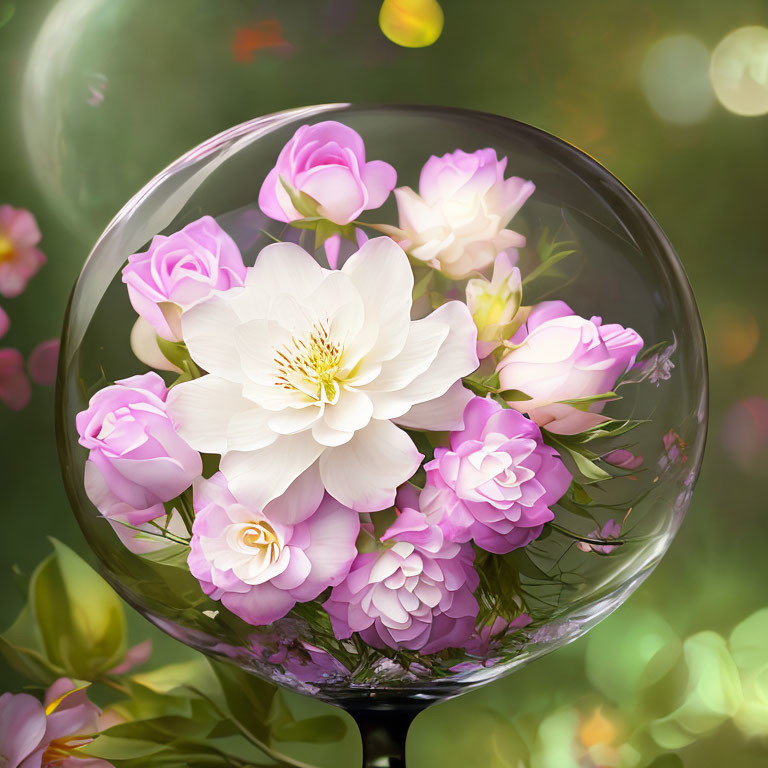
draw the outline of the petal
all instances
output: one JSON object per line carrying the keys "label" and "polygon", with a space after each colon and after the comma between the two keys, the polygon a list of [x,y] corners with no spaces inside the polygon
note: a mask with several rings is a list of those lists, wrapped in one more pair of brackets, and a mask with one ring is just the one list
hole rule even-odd
{"label": "petal", "polygon": [[324,269],[301,247],[292,243],[275,243],[265,247],[258,255],[254,267],[250,270],[246,279],[246,286],[256,286],[271,295],[285,294],[294,296],[298,300],[302,300],[316,289],[329,271]]}
{"label": "petal", "polygon": [[7,693],[0,696],[0,758],[4,758],[9,766],[17,766],[38,747],[45,734],[46,726],[46,716],[42,705],[37,699],[28,694],[22,694],[14,695]]}
{"label": "petal", "polygon": [[382,161],[369,161],[365,166],[362,172],[363,181],[368,191],[368,201],[366,209],[370,210],[378,208],[383,205],[396,183],[397,175],[392,165]]}
{"label": "petal", "polygon": [[324,491],[319,472],[319,464],[315,462],[295,479],[284,493],[266,505],[264,512],[268,519],[287,525],[295,525],[314,515],[323,498]]}
{"label": "petal", "polygon": [[277,588],[269,583],[254,586],[247,593],[225,593],[222,597],[222,602],[227,608],[249,624],[259,626],[270,624],[286,615],[296,603],[295,599],[286,591]]}
{"label": "petal", "polygon": [[391,238],[377,237],[366,242],[343,266],[342,272],[350,276],[362,299],[366,310],[366,325],[375,329],[380,334],[375,346],[378,360],[390,359],[403,349],[410,329],[410,313],[412,301],[413,275],[405,252]]}
{"label": "petal", "polygon": [[266,428],[267,413],[242,396],[240,385],[212,375],[177,385],[169,391],[167,405],[168,413],[182,438],[198,451],[210,453],[222,454],[232,450],[250,450],[261,448],[274,440],[276,435]]}
{"label": "petal", "polygon": [[[271,444],[265,447],[247,452],[233,451],[223,456],[220,469],[227,479],[231,492],[240,503],[258,509],[263,509],[267,504],[283,494],[294,481],[313,464],[323,451],[323,446],[317,444],[309,433],[300,433],[296,435],[280,436]],[[308,478],[307,483],[315,479]]]}
{"label": "petal", "polygon": [[374,420],[364,429],[357,432],[351,440],[344,445],[326,450],[320,458],[320,474],[326,490],[341,503],[359,512],[370,512],[384,509],[393,504],[397,487],[413,475],[417,469],[423,457],[416,449],[409,436],[390,422]]}
{"label": "petal", "polygon": [[446,394],[456,382],[476,369],[479,364],[476,352],[476,342],[477,330],[466,305],[457,301],[451,301],[441,306],[425,319],[435,323],[446,324],[450,330],[429,368],[409,384],[397,392],[378,392],[373,395],[375,410],[375,418],[396,418],[405,414],[410,406],[432,400]]}

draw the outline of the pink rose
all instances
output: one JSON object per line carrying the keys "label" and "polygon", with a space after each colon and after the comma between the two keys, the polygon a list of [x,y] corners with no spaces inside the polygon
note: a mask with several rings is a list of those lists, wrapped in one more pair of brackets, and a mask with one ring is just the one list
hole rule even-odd
{"label": "pink rose", "polygon": [[17,349],[0,349],[0,402],[10,409],[15,411],[22,410],[28,405],[31,398],[31,388],[29,380],[26,374],[23,355]]}
{"label": "pink rose", "polygon": [[194,486],[195,521],[188,564],[193,575],[200,581],[203,591],[248,623],[257,626],[270,624],[286,615],[296,603],[314,600],[324,589],[342,582],[356,554],[355,542],[359,532],[359,515],[326,495],[310,518],[294,525],[280,523],[265,512],[252,510],[236,502],[222,474],[218,473],[209,480],[199,479]]}
{"label": "pink rose", "polygon": [[493,400],[475,397],[464,410],[465,429],[450,433],[450,448],[436,448],[433,460],[425,465],[427,481],[419,500],[420,507],[430,521],[440,526],[448,540],[462,542],[473,540],[480,547],[494,553],[503,554],[526,545],[541,535],[543,524],[555,518],[550,507],[564,495],[572,478],[556,451],[543,443],[539,426],[516,411],[504,408]]}
{"label": "pink rose", "polygon": [[619,376],[632,367],[644,341],[635,331],[616,324],[605,325],[598,316],[588,320],[577,315],[563,301],[547,301],[532,307],[526,323],[510,339],[517,347],[512,349],[502,358],[497,367],[502,390],[518,390],[529,396],[529,400],[509,401],[511,407],[528,414],[539,425],[554,433],[575,434],[607,420],[600,414],[606,401],[599,401],[577,407],[562,401],[586,398],[611,392]]}
{"label": "pink rose", "polygon": [[211,216],[204,216],[169,236],[156,235],[147,251],[131,255],[122,273],[122,278],[127,287],[131,303],[138,314],[153,326],[159,336],[167,340],[182,341],[180,318],[182,312],[207,298],[215,290],[225,290],[243,285],[246,271],[240,252],[236,244]]}
{"label": "pink rose", "polygon": [[406,186],[395,190],[399,216],[399,234],[392,235],[412,257],[424,261],[453,279],[461,279],[490,265],[501,251],[525,246],[525,236],[506,228],[535,190],[534,184],[519,177],[504,178],[508,158],[499,160],[494,149],[486,148],[469,154],[459,149],[440,157],[432,156],[422,168],[418,193]]}
{"label": "pink rose", "polygon": [[112,768],[111,764],[101,759],[89,758],[81,751],[103,727],[100,721],[101,710],[89,701],[85,690],[77,688],[71,679],[61,678],[49,688],[42,703],[29,694],[14,695],[7,693],[0,696],[0,764],[5,768],[98,768]]}
{"label": "pink rose", "polygon": [[268,174],[259,193],[259,206],[266,215],[278,221],[291,222],[304,218],[306,214],[296,210],[281,179],[297,191],[307,194],[318,204],[317,215],[343,226],[355,220],[363,211],[379,208],[386,200],[396,183],[396,170],[388,163],[378,160],[366,162],[365,146],[360,135],[350,128],[336,121],[326,121],[311,125],[302,125],[280,152],[276,165]]}
{"label": "pink rose", "polygon": [[0,210],[0,294],[10,298],[17,296],[22,293],[30,279],[36,274],[46,261],[45,257],[35,246],[39,243],[41,236],[35,217],[27,210],[13,208],[9,205],[1,205]]}
{"label": "pink rose", "polygon": [[334,589],[324,605],[331,618],[334,635],[343,640],[358,632],[363,640],[374,647],[406,648],[428,654],[452,647],[462,647],[471,637],[479,607],[473,594],[480,581],[473,566],[474,554],[471,546],[448,542],[439,527],[430,524],[424,515],[412,509],[405,509],[381,539],[387,548],[358,555],[346,579]]}
{"label": "pink rose", "polygon": [[165,514],[163,503],[176,497],[189,487],[202,471],[201,457],[177,433],[166,411],[167,387],[158,374],[151,372],[120,381],[99,391],[91,398],[88,409],[77,414],[76,421],[81,445],[91,451],[85,469],[85,490],[92,502],[107,517],[122,520],[136,527]]}

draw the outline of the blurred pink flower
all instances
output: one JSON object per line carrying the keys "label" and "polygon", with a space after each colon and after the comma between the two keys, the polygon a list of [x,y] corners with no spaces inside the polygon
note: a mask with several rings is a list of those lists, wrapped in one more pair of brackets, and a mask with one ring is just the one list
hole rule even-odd
{"label": "blurred pink flower", "polygon": [[47,259],[35,246],[39,243],[41,236],[37,223],[33,215],[27,210],[14,208],[9,205],[1,205],[0,210],[0,294],[9,298],[15,297],[22,293],[28,282],[39,270]]}
{"label": "blurred pink flower", "polygon": [[60,343],[58,338],[41,342],[35,347],[29,356],[28,363],[29,374],[34,382],[43,386],[53,386],[56,381]]}
{"label": "blurred pink flower", "polygon": [[721,439],[728,456],[744,471],[763,472],[768,458],[768,398],[753,396],[734,403],[726,412],[721,425]]}
{"label": "blurred pink flower", "polygon": [[31,398],[31,386],[25,371],[25,366],[23,356],[17,349],[0,349],[0,399],[9,409],[18,411],[24,409],[28,404]]}
{"label": "blurred pink flower", "polygon": [[543,524],[555,518],[550,508],[563,496],[573,479],[555,450],[543,443],[540,429],[534,422],[513,409],[504,408],[493,400],[475,396],[464,411],[464,429],[450,433],[450,448],[436,447],[433,460],[424,465],[427,472],[426,485],[420,496],[419,506],[431,522],[439,526],[449,541],[467,542],[473,540],[479,547],[498,554],[504,554],[528,544],[542,533]]}
{"label": "blurred pink flower", "polygon": [[304,193],[317,202],[316,214],[338,225],[345,225],[353,221],[364,211],[378,208],[383,205],[396,183],[396,171],[390,164],[379,160],[367,161],[364,143],[359,134],[347,126],[335,121],[325,121],[316,124],[301,126],[280,152],[276,165],[268,174],[259,192],[259,205],[265,214],[278,221],[291,222],[304,218],[307,214],[296,209],[281,180],[300,193]]}
{"label": "blurred pink flower", "polygon": [[0,697],[0,764],[5,768],[111,768],[111,764],[101,759],[89,758],[83,750],[104,725],[100,722],[101,710],[89,701],[85,690],[77,688],[73,681],[63,678],[53,684],[46,693],[43,705],[30,694],[5,694]]}
{"label": "blurred pink flower", "polygon": [[[359,531],[359,515],[326,495],[312,514],[301,522],[291,525],[278,522],[265,511],[255,511],[237,503],[220,472],[209,480],[199,479],[194,486],[195,519],[188,563],[192,573],[200,582],[202,590],[248,623],[257,626],[270,624],[286,615],[296,603],[314,600],[327,588],[338,584],[347,574],[356,554],[355,542]],[[279,498],[272,506],[279,505]]]}
{"label": "blurred pink flower", "polygon": [[334,589],[324,606],[330,616],[334,634],[344,640],[357,631],[363,640],[374,647],[406,648],[429,654],[451,647],[462,647],[472,634],[479,607],[473,594],[480,581],[473,566],[474,552],[470,545],[447,542],[439,526],[429,524],[425,516],[414,509],[405,509],[380,540],[387,546],[377,551],[358,554],[346,579]]}
{"label": "blurred pink flower", "polygon": [[607,454],[602,457],[605,462],[622,469],[633,470],[639,468],[643,463],[643,456],[635,455],[631,451],[624,449],[617,449]]}
{"label": "blurred pink flower", "polygon": [[126,284],[131,303],[136,312],[153,326],[158,335],[167,340],[182,341],[181,313],[209,297],[213,290],[226,290],[243,285],[246,271],[238,246],[211,216],[204,216],[169,236],[156,235],[147,251],[131,255],[122,272],[122,280]]}
{"label": "blurred pink flower", "polygon": [[10,327],[10,319],[4,309],[0,306],[0,338],[2,338],[8,331]]}
{"label": "blurred pink flower", "polygon": [[606,402],[602,400],[575,405],[564,402],[610,393],[619,376],[632,366],[644,340],[635,331],[616,324],[603,324],[599,316],[588,319],[578,316],[563,301],[545,301],[532,308],[526,322],[511,339],[513,346],[499,362],[497,368],[502,389],[522,391],[530,400],[508,400],[511,407],[530,415],[535,422],[552,433],[575,434],[607,420],[600,414]]}
{"label": "blurred pink flower", "polygon": [[177,433],[166,411],[167,387],[158,374],[152,372],[120,381],[99,391],[91,398],[88,408],[77,415],[76,420],[80,444],[91,452],[85,467],[85,489],[90,499],[103,515],[126,520],[130,525],[137,526],[166,514],[163,504],[181,494],[202,471],[201,457]]}

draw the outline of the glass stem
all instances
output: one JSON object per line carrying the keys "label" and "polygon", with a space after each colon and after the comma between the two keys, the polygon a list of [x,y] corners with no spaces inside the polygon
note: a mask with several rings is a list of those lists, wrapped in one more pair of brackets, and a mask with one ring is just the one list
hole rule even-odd
{"label": "glass stem", "polygon": [[354,718],[361,734],[363,749],[363,768],[406,768],[405,758],[406,738],[411,724],[417,715],[425,708],[425,706],[396,708],[374,708],[363,706],[348,708],[349,714]]}

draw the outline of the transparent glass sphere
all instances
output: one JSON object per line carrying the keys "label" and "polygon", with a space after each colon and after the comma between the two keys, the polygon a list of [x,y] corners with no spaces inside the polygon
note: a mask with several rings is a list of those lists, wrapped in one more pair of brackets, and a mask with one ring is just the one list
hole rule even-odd
{"label": "transparent glass sphere", "polygon": [[[183,642],[211,655],[228,658],[255,674],[338,703],[367,697],[428,700],[448,696],[500,677],[583,634],[621,604],[651,572],[669,546],[687,510],[700,464],[706,431],[707,391],[705,348],[696,306],[680,262],[656,222],[631,193],[598,163],[569,144],[530,126],[492,115],[443,108],[329,105],[268,115],[232,128],[187,153],[155,178],[126,204],[97,242],[74,289],[63,336],[58,405],[60,455],[68,491],[76,515],[112,586],[148,619]],[[302,125],[337,120],[362,136],[368,160],[382,160],[397,169],[397,186],[418,189],[421,170],[431,156],[490,149],[507,162],[503,174],[533,181],[535,190],[508,226],[518,233],[514,254],[522,279],[522,304],[527,307],[546,301],[563,301],[592,328],[634,329],[645,344],[614,384],[615,395],[565,404],[570,413],[599,415],[592,433],[550,433],[547,442],[557,450],[575,480],[564,496],[550,506],[553,515],[527,545],[496,553],[463,539],[480,579],[467,582],[478,604],[474,628],[459,645],[427,653],[401,644],[369,643],[359,634],[337,638],[322,607],[330,588],[313,601],[300,601],[283,617],[264,627],[247,622],[205,593],[175,546],[145,554],[133,554],[86,494],[83,479],[89,452],[78,440],[76,418],[104,386],[151,370],[134,356],[129,341],[137,316],[121,277],[129,256],[146,250],[155,235],[170,235],[204,216],[212,216],[236,243],[247,267],[254,265],[265,247],[277,240],[297,241],[323,268],[329,268],[325,245],[315,248],[315,232],[273,220],[259,208],[259,191],[282,149]],[[460,277],[412,255],[415,284],[411,319],[426,317],[447,300],[465,301],[468,279],[490,286],[491,268],[486,262]],[[397,202],[391,194],[380,208],[365,211],[357,218],[366,224],[398,224]],[[490,374],[478,385],[487,402],[500,403],[528,385],[501,387]],[[417,444],[421,453],[456,450],[444,433],[433,432]],[[394,515],[392,509],[360,516],[374,526],[373,547],[385,548],[376,515]],[[518,338],[484,359],[486,368],[521,344]],[[589,361],[565,377],[566,384],[603,364]],[[359,246],[344,240],[338,257],[341,265]],[[213,473],[218,457],[206,456],[204,474]],[[411,480],[416,487],[425,485],[420,469]],[[179,374],[161,371],[169,386]],[[557,361],[572,354],[564,348],[556,351]],[[515,407],[525,415],[524,400]]]}

